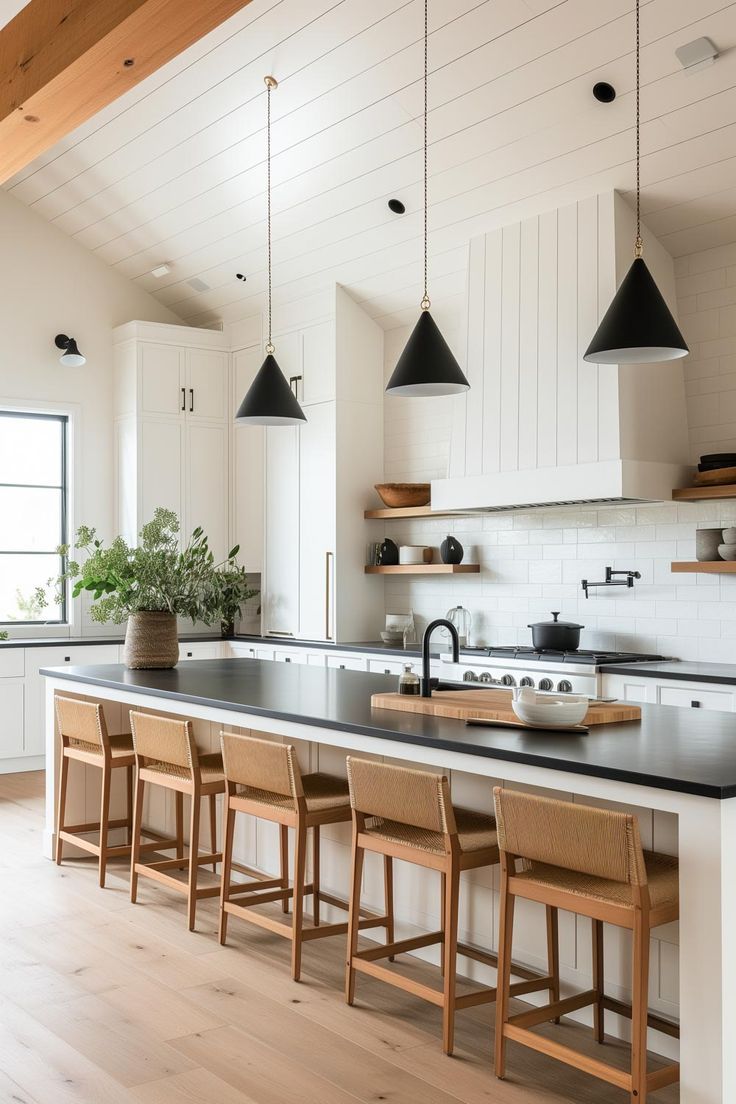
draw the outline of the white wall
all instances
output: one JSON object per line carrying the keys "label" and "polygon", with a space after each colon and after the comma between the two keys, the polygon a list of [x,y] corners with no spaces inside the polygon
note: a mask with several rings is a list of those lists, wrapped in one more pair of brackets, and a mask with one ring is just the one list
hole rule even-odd
{"label": "white wall", "polygon": [[[38,403],[39,408],[65,410],[71,405],[77,408],[75,450],[81,468],[72,526],[83,522],[95,525],[103,535],[110,536],[113,523],[112,375],[112,328],[131,319],[181,323],[179,318],[149,295],[6,193],[0,192],[0,250],[4,261],[0,269],[0,329],[2,333],[2,355],[0,359],[0,405],[13,405],[13,401]],[[75,337],[88,362],[78,370],[60,366],[53,337],[60,332]]]}

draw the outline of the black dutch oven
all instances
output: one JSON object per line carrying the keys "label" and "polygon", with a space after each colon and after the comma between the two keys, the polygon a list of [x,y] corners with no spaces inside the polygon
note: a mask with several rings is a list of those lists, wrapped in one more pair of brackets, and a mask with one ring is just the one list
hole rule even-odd
{"label": "black dutch oven", "polygon": [[552,611],[553,621],[539,622],[528,625],[532,632],[533,648],[538,651],[552,650],[557,651],[576,651],[579,646],[581,629],[585,626],[574,623],[558,621],[560,611]]}

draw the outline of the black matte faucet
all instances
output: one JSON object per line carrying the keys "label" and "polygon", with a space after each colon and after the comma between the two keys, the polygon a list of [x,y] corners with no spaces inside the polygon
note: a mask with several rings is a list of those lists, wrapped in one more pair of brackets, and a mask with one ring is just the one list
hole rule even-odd
{"label": "black matte faucet", "polygon": [[430,672],[430,639],[434,630],[439,627],[444,627],[449,631],[452,643],[452,659],[454,663],[459,663],[459,636],[455,625],[447,619],[439,618],[430,622],[426,628],[422,640],[422,663],[421,696],[431,698],[432,686]]}

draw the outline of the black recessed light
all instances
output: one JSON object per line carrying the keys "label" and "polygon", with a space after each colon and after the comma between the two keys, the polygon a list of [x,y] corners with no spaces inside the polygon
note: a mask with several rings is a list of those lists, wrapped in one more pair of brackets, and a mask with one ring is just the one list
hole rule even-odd
{"label": "black recessed light", "polygon": [[236,278],[241,281],[245,282],[247,278],[245,274],[241,273],[236,273]]}
{"label": "black recessed light", "polygon": [[404,204],[400,199],[393,198],[388,201],[388,207],[394,214],[404,214],[406,209]]}
{"label": "black recessed light", "polygon": [[616,97],[616,90],[609,82],[597,82],[593,87],[593,95],[599,102],[606,103],[612,102]]}

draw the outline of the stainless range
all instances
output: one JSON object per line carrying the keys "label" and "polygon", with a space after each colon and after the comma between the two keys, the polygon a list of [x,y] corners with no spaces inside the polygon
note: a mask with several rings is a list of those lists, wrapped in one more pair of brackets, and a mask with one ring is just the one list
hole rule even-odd
{"label": "stainless range", "polygon": [[529,647],[508,646],[464,649],[457,664],[452,662],[449,653],[441,656],[443,664],[442,678],[451,681],[463,681],[481,686],[492,685],[508,687],[525,686],[547,691],[582,694],[598,698],[601,694],[601,680],[600,667],[605,665],[660,661],[668,657],[647,654],[580,650],[572,652],[548,651],[536,651]]}

